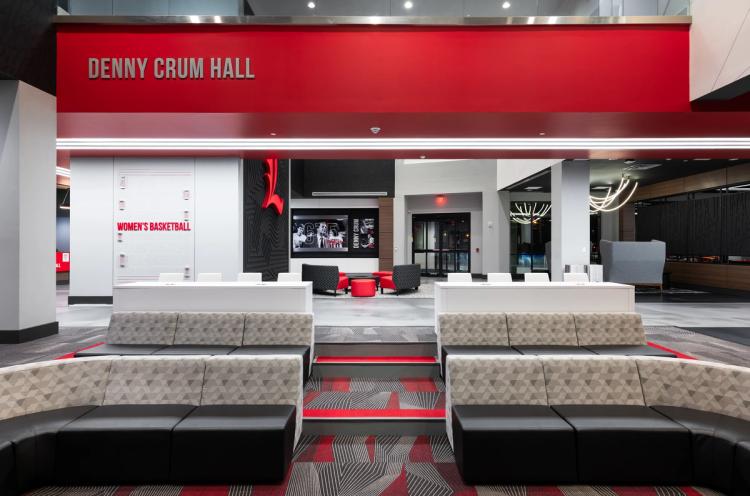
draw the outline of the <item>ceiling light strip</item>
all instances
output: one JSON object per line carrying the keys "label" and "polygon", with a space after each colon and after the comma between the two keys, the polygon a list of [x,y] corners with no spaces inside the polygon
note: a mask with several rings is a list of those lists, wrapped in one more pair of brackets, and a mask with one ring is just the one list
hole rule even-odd
{"label": "ceiling light strip", "polygon": [[247,150],[413,150],[417,151],[428,150],[645,150],[649,149],[658,150],[674,149],[681,150],[750,150],[750,137],[731,138],[639,138],[605,139],[572,138],[564,139],[533,138],[529,139],[489,138],[422,138],[318,139],[254,139],[116,138],[58,138],[56,147],[61,150]]}

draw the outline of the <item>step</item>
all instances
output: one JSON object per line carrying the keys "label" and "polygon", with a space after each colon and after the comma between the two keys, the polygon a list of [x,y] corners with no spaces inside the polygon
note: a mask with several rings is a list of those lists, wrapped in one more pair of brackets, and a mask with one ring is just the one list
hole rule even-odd
{"label": "step", "polygon": [[445,433],[445,399],[444,384],[439,378],[375,377],[353,378],[349,377],[313,378],[306,386],[303,415],[303,428],[306,434],[328,434],[345,433],[351,435],[435,435]]}
{"label": "step", "polygon": [[351,342],[337,343],[315,342],[315,348],[316,354],[322,356],[431,356],[433,357],[437,355],[437,343],[433,341],[431,342]]}
{"label": "step", "polygon": [[445,434],[445,409],[423,410],[327,410],[305,409],[303,415],[303,433],[313,435],[439,435]]}
{"label": "step", "polygon": [[439,377],[439,363],[435,356],[325,356],[317,355],[313,361],[312,376],[319,377]]}

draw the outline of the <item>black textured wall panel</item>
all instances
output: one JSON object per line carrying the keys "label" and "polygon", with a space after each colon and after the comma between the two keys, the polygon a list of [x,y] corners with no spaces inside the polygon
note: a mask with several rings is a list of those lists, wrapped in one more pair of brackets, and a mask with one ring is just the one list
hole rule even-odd
{"label": "black textured wall panel", "polygon": [[690,202],[691,208],[690,217],[689,240],[689,254],[697,256],[719,256],[723,254],[722,245],[722,198],[718,196],[714,197],[694,200]]}
{"label": "black textured wall panel", "polygon": [[56,43],[55,32],[52,21],[57,9],[56,0],[0,0],[0,79],[20,80],[51,94],[55,94],[55,83]]}
{"label": "black textured wall panel", "polygon": [[262,272],[264,280],[276,280],[278,272],[288,272],[289,268],[289,160],[279,160],[278,177],[276,192],[284,201],[284,208],[281,216],[272,208],[260,208],[266,191],[263,175],[266,169],[262,160],[243,160],[243,271],[248,272]]}
{"label": "black textured wall panel", "polygon": [[726,255],[750,257],[750,193],[735,193],[727,195],[726,204],[726,250]]}

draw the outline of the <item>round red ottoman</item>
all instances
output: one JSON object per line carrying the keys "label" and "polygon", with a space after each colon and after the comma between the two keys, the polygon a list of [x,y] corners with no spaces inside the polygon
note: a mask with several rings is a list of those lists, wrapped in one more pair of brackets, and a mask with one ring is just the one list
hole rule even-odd
{"label": "round red ottoman", "polygon": [[351,281],[351,293],[353,297],[372,297],[376,295],[376,287],[375,280],[371,279],[355,279]]}

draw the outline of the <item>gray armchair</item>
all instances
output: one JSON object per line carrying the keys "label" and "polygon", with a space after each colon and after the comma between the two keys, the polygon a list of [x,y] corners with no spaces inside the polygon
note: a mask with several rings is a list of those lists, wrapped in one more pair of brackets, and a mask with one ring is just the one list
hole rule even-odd
{"label": "gray armchair", "polygon": [[654,240],[647,242],[616,242],[603,240],[599,243],[604,275],[604,281],[640,285],[646,285],[662,287],[662,280],[666,257],[666,244],[661,241]]}

